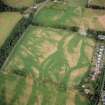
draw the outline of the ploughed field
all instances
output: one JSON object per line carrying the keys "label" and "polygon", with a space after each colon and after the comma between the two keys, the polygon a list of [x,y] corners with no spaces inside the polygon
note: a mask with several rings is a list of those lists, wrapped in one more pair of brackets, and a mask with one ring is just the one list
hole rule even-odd
{"label": "ploughed field", "polygon": [[85,8],[81,6],[75,6],[68,4],[60,2],[61,3],[48,3],[50,4],[46,6],[43,10],[39,12],[37,16],[35,14],[33,21],[34,24],[42,25],[47,26],[58,27],[63,28],[61,27],[65,28],[69,28],[74,27],[81,28],[85,30],[91,29],[90,30],[104,31],[105,29],[105,23],[104,25],[105,18],[105,14],[104,10],[94,10],[87,8]]}
{"label": "ploughed field", "polygon": [[22,15],[20,13],[16,12],[4,12],[0,13],[0,47],[1,47],[9,36],[13,29],[22,17]]}
{"label": "ploughed field", "polygon": [[95,41],[91,39],[84,36],[82,36],[78,33],[74,33],[72,32],[59,29],[51,28],[47,27],[29,26],[29,28],[25,31],[24,36],[21,40],[16,46],[12,54],[12,55],[6,63],[3,69],[5,71],[2,75],[1,73],[2,78],[0,78],[0,90],[1,98],[0,102],[6,105],[89,105],[89,100],[82,94],[79,91],[76,87],[78,86],[86,74],[87,74],[89,66],[91,65],[91,60],[93,53],[95,45]]}

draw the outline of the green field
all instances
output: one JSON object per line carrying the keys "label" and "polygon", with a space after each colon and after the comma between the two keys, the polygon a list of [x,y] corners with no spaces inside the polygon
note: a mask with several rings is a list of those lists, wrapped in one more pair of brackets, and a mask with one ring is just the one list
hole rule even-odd
{"label": "green field", "polygon": [[22,15],[20,13],[16,12],[4,12],[0,13],[0,48],[2,46],[5,41],[12,31],[15,26],[19,21],[22,17]]}
{"label": "green field", "polygon": [[103,21],[105,21],[105,18],[104,11],[101,11],[101,12],[98,10],[87,9],[79,6],[75,7],[76,6],[72,6],[62,3],[55,4],[53,3],[54,4],[49,4],[49,6],[46,6],[43,10],[39,12],[37,16],[35,14],[33,21],[33,23],[38,23],[36,24],[47,26],[60,27],[64,27],[68,28],[73,27],[77,27],[87,29],[91,29],[100,31],[104,31],[105,29],[105,24],[104,26]]}
{"label": "green field", "polygon": [[4,3],[12,7],[17,8],[21,8],[28,7],[32,5],[33,5],[34,1],[35,0],[2,0]]}
{"label": "green field", "polygon": [[55,26],[53,27],[58,26],[62,26],[60,27],[64,26],[67,27],[71,26],[75,26],[79,24],[78,23],[79,21],[75,18],[79,17],[77,18],[81,18],[81,17],[82,8],[80,7],[72,7],[66,4],[64,4],[61,2],[62,3],[54,4],[56,3],[50,4],[43,9],[43,10],[39,12],[37,16],[35,15],[34,19],[33,20],[34,23],[43,24],[41,25],[50,26]]}
{"label": "green field", "polygon": [[77,7],[75,6],[85,7],[87,3],[87,0],[65,0],[64,1],[68,3],[66,4],[69,4],[71,6]]}
{"label": "green field", "polygon": [[20,43],[18,43],[11,57],[7,63],[4,68],[5,72],[4,73],[9,77],[4,80],[6,81],[1,83],[5,84],[4,88],[5,94],[6,105],[89,105],[89,101],[85,96],[81,95],[81,94],[76,87],[77,86],[79,85],[81,81],[84,76],[88,71],[88,67],[90,66],[91,60],[92,57],[95,44],[95,41],[86,37],[82,36],[81,36],[77,33],[73,33],[69,31],[66,31],[58,29],[39,27],[34,26],[30,26],[24,34],[24,38],[22,39]]}
{"label": "green field", "polygon": [[[0,72],[0,105],[90,105],[90,101],[89,94],[95,95],[95,88],[98,83],[91,81],[83,83],[88,79],[89,75],[89,68],[94,66],[94,61],[92,65],[92,60],[94,52],[96,45],[96,41],[90,38],[83,35],[81,30],[94,29],[92,30],[105,31],[105,11],[95,10],[90,9],[85,7],[87,0],[62,0],[56,3],[52,2],[48,2],[47,6],[44,7],[37,15],[35,14],[33,18],[33,25],[29,25],[16,45],[13,49],[2,68],[3,72]],[[2,12],[0,15],[0,48],[9,36],[16,25],[22,17],[21,13],[15,12]],[[6,4],[12,7],[18,8],[29,7],[34,4],[35,0],[1,0]],[[66,30],[71,27],[77,27],[81,29],[79,32],[71,32],[70,30]],[[85,90],[83,89],[83,85],[90,89],[90,93],[87,95],[85,94]],[[60,28],[62,28],[67,28],[64,30]],[[95,0],[92,1],[95,2]],[[101,103],[98,104],[101,105]]]}
{"label": "green field", "polygon": [[105,0],[92,0],[88,3],[91,5],[104,6],[105,8]]}

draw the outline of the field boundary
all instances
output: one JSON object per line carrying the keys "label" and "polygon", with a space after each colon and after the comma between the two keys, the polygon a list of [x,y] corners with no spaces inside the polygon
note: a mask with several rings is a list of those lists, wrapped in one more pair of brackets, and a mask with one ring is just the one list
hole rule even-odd
{"label": "field boundary", "polygon": [[[35,12],[32,13],[28,15],[31,15],[27,18],[24,18],[24,17],[19,21],[12,31],[10,35],[7,39],[4,44],[0,49],[0,71],[4,71],[3,70],[8,61],[12,55],[12,54],[14,51],[14,50],[18,43],[20,43],[23,38],[24,34],[23,34],[30,24],[31,26],[32,24],[33,15]],[[43,2],[38,6],[40,6],[38,10],[36,12],[36,16],[38,12],[42,9],[43,9],[44,5],[45,7],[46,5],[49,1],[50,0],[45,0],[47,1]]]}
{"label": "field boundary", "polygon": [[12,11],[15,12],[21,12],[27,9],[26,7],[24,8],[25,7],[21,8],[16,8],[9,6],[5,4],[1,1],[0,2],[0,12],[7,12],[5,11],[9,12],[7,11],[12,12]]}
{"label": "field boundary", "polygon": [[9,55],[15,45],[22,35],[23,33],[27,28],[30,23],[30,19],[26,19],[23,17],[17,24],[17,26],[16,24],[14,28],[5,42],[1,47],[0,50],[0,68],[1,68],[6,59]]}
{"label": "field boundary", "polygon": [[[39,23],[36,22],[36,23],[32,21],[32,25],[35,26],[49,27],[53,28],[66,30],[74,32],[78,32],[80,28],[81,27],[72,26],[66,27],[68,26],[63,26],[59,25],[53,26],[46,25]],[[100,35],[105,35],[105,31],[91,30],[93,29],[88,29],[86,30],[87,34],[88,37],[92,37],[96,39],[97,39],[97,36]]]}

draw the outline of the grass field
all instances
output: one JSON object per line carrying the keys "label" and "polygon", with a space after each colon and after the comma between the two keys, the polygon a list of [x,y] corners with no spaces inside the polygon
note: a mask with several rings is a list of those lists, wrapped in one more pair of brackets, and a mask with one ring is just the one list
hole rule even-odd
{"label": "grass field", "polygon": [[0,14],[0,47],[1,47],[7,38],[10,34],[12,30],[22,17],[22,15],[20,13],[16,12],[3,12],[1,13]]}
{"label": "grass field", "polygon": [[24,38],[21,41],[16,47],[14,52],[8,63],[5,67],[4,70],[6,70],[5,73],[8,77],[3,84],[5,83],[5,93],[6,105],[89,105],[89,100],[85,97],[79,93],[78,89],[74,88],[78,85],[79,85],[82,79],[87,72],[91,62],[91,59],[93,52],[95,44],[94,40],[81,36],[77,33],[73,33],[71,32],[58,29],[39,27],[34,26],[30,26],[24,34]]}
{"label": "grass field", "polygon": [[71,6],[78,6],[85,7],[87,3],[87,0],[63,0],[67,2],[69,2],[67,3]]}
{"label": "grass field", "polygon": [[2,0],[4,3],[12,7],[17,8],[21,8],[28,7],[32,5],[33,5],[33,4],[35,0]]}
{"label": "grass field", "polygon": [[76,7],[74,6],[70,6],[66,4],[61,3],[55,4],[53,3],[52,5],[50,4],[41,11],[39,13],[37,16],[35,14],[33,21],[33,23],[37,23],[41,25],[47,26],[51,26],[56,27],[56,26],[61,27],[65,27],[67,28],[76,26],[75,27],[83,28],[84,26],[84,29],[92,29],[96,30],[103,31],[105,30],[105,24],[104,26],[103,22],[105,19],[104,11],[101,11],[101,12],[98,10],[86,9],[82,7],[78,6]]}
{"label": "grass field", "polygon": [[72,7],[66,4],[58,3],[60,4],[54,4],[53,2],[52,6],[50,3],[49,6],[45,7],[42,11],[40,11],[38,15],[34,17],[33,22],[36,23],[37,23],[48,26],[63,26],[67,27],[71,26],[75,26],[79,24],[78,22],[80,22],[75,18],[79,17],[77,18],[81,18],[82,8],[80,7]]}
{"label": "grass field", "polygon": [[105,0],[91,0],[89,4],[91,5],[104,6],[105,8]]}

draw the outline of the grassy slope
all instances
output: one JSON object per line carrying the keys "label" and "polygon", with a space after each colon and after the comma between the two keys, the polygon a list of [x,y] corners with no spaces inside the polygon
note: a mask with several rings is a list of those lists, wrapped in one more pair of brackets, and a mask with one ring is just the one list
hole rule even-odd
{"label": "grassy slope", "polygon": [[4,3],[12,7],[19,8],[27,7],[31,6],[34,2],[34,0],[2,0]]}
{"label": "grassy slope", "polygon": [[20,14],[21,13],[13,12],[4,12],[0,13],[0,48],[10,34],[12,30],[17,23],[22,17]]}
{"label": "grassy slope", "polygon": [[[8,74],[10,74],[14,72],[15,71],[27,72],[28,75],[25,77],[25,81],[18,81],[17,85],[16,87],[16,83],[14,87],[16,91],[14,94],[15,95],[9,94],[13,96],[9,96],[6,98],[12,97],[11,101],[10,102],[11,105],[34,105],[35,103],[41,105],[83,105],[83,103],[87,104],[88,105],[88,100],[82,96],[80,94],[76,88],[74,87],[80,83],[82,78],[86,73],[90,64],[91,59],[94,46],[94,41],[90,39],[83,37],[79,36],[77,33],[73,33],[61,30],[60,30],[49,28],[36,27],[30,26],[26,32],[25,31],[25,36],[23,40],[21,42],[16,48],[14,53],[9,63],[5,68],[6,69]],[[7,92],[8,91],[10,91],[9,88],[11,89],[11,86],[9,86]],[[24,91],[25,87],[28,91],[28,94],[27,91]],[[26,94],[27,94],[27,98],[24,98]],[[75,39],[78,37],[79,40]],[[21,77],[23,76],[18,76]],[[72,93],[72,98],[71,96]],[[76,98],[79,97],[78,99]]]}

